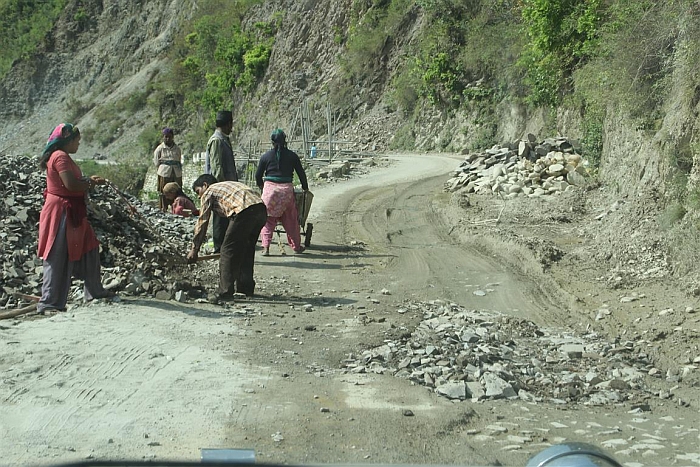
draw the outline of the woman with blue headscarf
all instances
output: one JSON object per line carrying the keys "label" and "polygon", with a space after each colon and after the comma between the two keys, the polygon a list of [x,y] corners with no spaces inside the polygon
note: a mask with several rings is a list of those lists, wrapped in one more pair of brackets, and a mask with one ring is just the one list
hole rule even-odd
{"label": "woman with blue headscarf", "polygon": [[267,210],[267,222],[261,232],[261,236],[264,256],[269,256],[269,248],[274,230],[278,222],[281,222],[286,233],[289,245],[297,253],[303,252],[305,248],[301,241],[300,227],[294,192],[293,177],[295,171],[304,191],[308,191],[308,181],[300,160],[296,153],[287,148],[286,135],[281,129],[276,129],[271,135],[273,148],[263,154],[259,161],[256,173],[256,183],[262,191],[262,198]]}
{"label": "woman with blue headscarf", "polygon": [[105,290],[101,282],[99,242],[87,218],[86,193],[97,185],[105,185],[106,179],[96,176],[84,177],[80,169],[69,155],[77,152],[81,137],[78,128],[68,123],[64,123],[57,126],[51,134],[39,162],[40,168],[46,171],[46,180],[47,186],[44,192],[45,201],[40,214],[38,255],[43,261],[43,274],[42,295],[38,305],[38,311],[43,314],[47,310],[65,311],[72,277],[84,280],[84,294],[86,300],[113,297],[114,293]]}

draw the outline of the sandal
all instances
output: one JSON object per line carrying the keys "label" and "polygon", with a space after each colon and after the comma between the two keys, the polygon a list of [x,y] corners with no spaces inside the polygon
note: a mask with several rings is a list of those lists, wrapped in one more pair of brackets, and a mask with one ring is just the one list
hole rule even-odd
{"label": "sandal", "polygon": [[112,299],[117,297],[116,293],[110,290],[106,290],[105,293],[98,296],[93,297],[93,299],[97,300],[102,299],[108,299],[106,300]]}

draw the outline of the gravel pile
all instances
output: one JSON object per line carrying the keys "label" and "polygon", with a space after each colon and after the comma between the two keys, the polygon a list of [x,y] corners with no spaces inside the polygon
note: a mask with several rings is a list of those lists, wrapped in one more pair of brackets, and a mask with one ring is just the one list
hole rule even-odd
{"label": "gravel pile", "polygon": [[[184,259],[193,233],[195,220],[167,214],[111,186],[98,186],[89,194],[88,217],[101,243],[101,259],[103,270],[103,283],[107,288],[117,291],[125,290],[129,293],[155,295],[160,292],[173,295],[179,290],[185,290],[194,296],[198,295],[196,287],[192,287],[182,278],[188,276]],[[43,192],[46,186],[45,173],[38,170],[36,158],[21,156],[4,156],[0,170],[0,240],[2,245],[0,286],[0,309],[11,309],[28,303],[16,294],[40,295],[43,270],[42,262],[37,256],[39,214],[43,204]],[[71,297],[76,300],[82,297],[82,286],[75,280]]]}
{"label": "gravel pile", "polygon": [[583,158],[576,151],[577,144],[565,138],[547,138],[539,144],[535,142],[534,135],[529,135],[528,139],[519,141],[512,145],[506,146],[497,145],[485,151],[469,153],[450,179],[445,184],[445,189],[451,192],[463,190],[467,193],[498,193],[508,199],[520,196],[537,197],[554,194],[573,189],[586,184],[588,175]]}
{"label": "gravel pile", "polygon": [[640,410],[648,410],[644,401],[650,397],[671,398],[671,393],[650,389],[648,382],[651,378],[663,378],[672,383],[682,380],[684,373],[663,371],[655,366],[650,356],[644,350],[646,341],[625,341],[607,342],[597,332],[580,335],[541,328],[529,321],[490,311],[470,310],[446,301],[406,303],[399,313],[422,312],[423,320],[409,336],[387,341],[382,346],[365,351],[360,355],[349,355],[343,364],[346,371],[353,373],[385,373],[410,380],[451,399],[479,401],[486,399],[516,399],[534,403],[545,402],[560,404],[608,405],[627,401],[638,402]]}

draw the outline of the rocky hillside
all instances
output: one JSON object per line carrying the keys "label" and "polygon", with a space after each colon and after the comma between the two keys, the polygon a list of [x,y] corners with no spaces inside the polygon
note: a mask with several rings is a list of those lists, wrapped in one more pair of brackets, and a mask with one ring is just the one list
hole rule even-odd
{"label": "rocky hillside", "polygon": [[[197,12],[197,2],[192,0],[152,0],[139,2],[107,0],[83,6],[78,2],[71,2],[40,50],[28,60],[16,64],[0,85],[0,153],[34,154],[41,150],[48,134],[56,123],[67,119],[76,111],[87,110],[76,123],[89,135],[82,141],[81,152],[85,158],[98,153],[117,160],[126,153],[145,152],[138,144],[138,137],[145,127],[159,127],[161,116],[139,109],[133,113],[119,105],[158,79],[158,75],[169,68],[168,52],[181,28]],[[254,7],[245,22],[252,23],[269,20],[272,15],[284,12],[284,18],[276,38],[267,73],[253,96],[238,96],[232,104],[237,121],[244,119],[248,123],[235,137],[244,146],[250,141],[267,140],[268,132],[276,126],[289,128],[295,123],[302,103],[309,101],[315,134],[326,134],[326,107],[333,82],[337,80],[342,46],[334,40],[334,33],[348,30],[351,1],[335,2],[309,0],[302,2],[284,1],[264,2]],[[384,148],[391,137],[391,124],[377,124],[389,118],[382,112],[381,100],[385,86],[392,77],[392,56],[372,79],[368,89],[357,84],[351,100],[343,108],[334,110],[340,137],[347,133],[369,148]],[[118,132],[118,137],[105,148],[98,144],[100,133],[108,129],[100,127],[100,114],[115,108],[122,113],[126,128],[110,129]],[[79,27],[72,18],[78,6],[88,9],[89,23]],[[200,150],[188,136],[189,128],[181,128],[180,140],[192,152]],[[194,125],[202,121],[200,115],[185,116]],[[402,44],[398,43],[387,53],[400,54]],[[402,41],[409,42],[412,31],[408,30]]]}
{"label": "rocky hillside", "polygon": [[[73,113],[88,110],[77,122],[86,135],[81,146],[82,155],[88,157],[97,152],[117,157],[124,150],[136,150],[135,143],[139,130],[151,116],[147,115],[129,115],[128,124],[131,129],[121,132],[122,137],[109,147],[103,148],[96,143],[98,134],[106,129],[97,126],[96,114],[102,109],[106,109],[142,88],[167,65],[165,58],[174,36],[195,8],[193,2],[177,0],[133,1],[70,2],[37,53],[25,61],[17,62],[0,85],[0,153],[35,154],[41,151],[49,133],[56,124],[69,119]],[[78,8],[85,9],[88,22],[80,23],[74,20]],[[84,104],[88,109],[75,109]]]}
{"label": "rocky hillside", "polygon": [[[17,61],[0,84],[0,154],[39,154],[53,125],[79,115],[75,121],[86,135],[81,145],[81,157],[100,154],[109,159],[148,158],[151,152],[141,138],[145,130],[161,128],[164,116],[176,114],[183,124],[177,139],[187,152],[201,152],[205,139],[201,134],[204,114],[180,115],[184,110],[167,102],[144,106],[149,91],[172,66],[170,52],[201,6],[197,0],[104,0],[90,3],[71,0],[37,52],[25,60]],[[460,151],[475,144],[485,123],[479,109],[443,111],[421,100],[411,115],[405,115],[390,104],[389,93],[394,78],[429,22],[416,2],[384,41],[379,54],[368,55],[363,74],[349,76],[342,64],[348,53],[347,39],[376,5],[348,0],[270,0],[253,4],[243,21],[243,28],[253,28],[256,23],[280,19],[266,72],[253,91],[233,95],[232,106],[237,124],[234,140],[243,147],[266,140],[273,127],[292,129],[298,124],[303,103],[309,104],[312,137],[322,138],[326,135],[329,103],[336,138],[353,142],[352,149],[385,151],[408,123],[413,150]],[[648,47],[663,47],[665,88],[657,114],[649,116],[646,127],[628,116],[626,108],[610,105],[601,124],[602,151],[597,174],[606,195],[625,204],[629,216],[610,228],[602,242],[614,249],[623,249],[624,239],[637,232],[642,218],[670,259],[674,273],[689,293],[700,292],[697,245],[697,182],[700,178],[696,140],[700,125],[700,87],[693,55],[693,33],[700,23],[693,2],[678,2],[673,5],[688,4],[687,14],[666,17],[654,22],[670,29],[668,34],[649,31],[664,39],[663,43],[648,42]],[[483,141],[484,146],[513,143],[530,132],[541,139],[558,136],[579,139],[588,131],[578,104],[565,101],[555,110],[533,108],[507,92],[493,108],[488,109],[495,121],[493,141]],[[646,54],[636,66],[641,74],[651,59]],[[88,20],[76,21],[79,8]]]}

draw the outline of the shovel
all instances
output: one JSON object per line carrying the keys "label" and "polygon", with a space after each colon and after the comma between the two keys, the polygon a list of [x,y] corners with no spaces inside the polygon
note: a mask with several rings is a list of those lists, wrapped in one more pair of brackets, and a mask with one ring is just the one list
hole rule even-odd
{"label": "shovel", "polygon": [[[194,264],[188,262],[186,258],[181,256],[171,256],[169,257],[165,257],[165,259],[169,265],[177,265]],[[219,253],[215,254],[204,255],[198,256],[196,262],[219,259],[221,255]]]}

